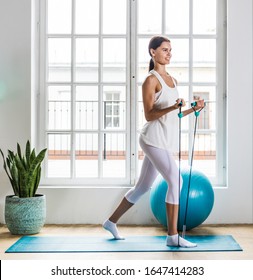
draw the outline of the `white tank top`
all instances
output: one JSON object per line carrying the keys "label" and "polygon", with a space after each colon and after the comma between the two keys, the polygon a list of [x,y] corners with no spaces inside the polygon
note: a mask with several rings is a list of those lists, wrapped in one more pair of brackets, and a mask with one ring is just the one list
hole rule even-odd
{"label": "white tank top", "polygon": [[[146,144],[163,149],[168,150],[171,152],[176,152],[178,149],[178,111],[174,110],[164,115],[158,119],[152,121],[148,121],[143,127],[140,133],[140,137]],[[161,109],[174,105],[178,97],[178,90],[174,81],[174,88],[169,87],[157,71],[151,69],[150,73],[156,76],[159,81],[161,85],[161,90],[155,94],[155,99],[154,108]]]}

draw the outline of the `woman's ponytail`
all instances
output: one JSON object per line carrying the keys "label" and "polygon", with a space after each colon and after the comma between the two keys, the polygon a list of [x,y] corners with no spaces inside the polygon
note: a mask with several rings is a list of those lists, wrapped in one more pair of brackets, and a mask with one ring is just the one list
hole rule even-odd
{"label": "woman's ponytail", "polygon": [[151,57],[149,64],[149,71],[153,70],[154,68],[154,62],[152,58]]}

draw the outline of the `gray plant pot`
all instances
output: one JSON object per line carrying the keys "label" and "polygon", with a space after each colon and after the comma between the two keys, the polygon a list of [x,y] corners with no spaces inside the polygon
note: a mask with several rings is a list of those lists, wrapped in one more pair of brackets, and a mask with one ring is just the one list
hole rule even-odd
{"label": "gray plant pot", "polygon": [[34,197],[25,198],[21,198],[11,195],[13,196],[6,196],[5,203],[5,219],[6,225],[9,230],[12,234],[19,235],[26,235],[35,234],[39,232],[45,223],[46,215],[46,199],[45,195],[37,195]]}

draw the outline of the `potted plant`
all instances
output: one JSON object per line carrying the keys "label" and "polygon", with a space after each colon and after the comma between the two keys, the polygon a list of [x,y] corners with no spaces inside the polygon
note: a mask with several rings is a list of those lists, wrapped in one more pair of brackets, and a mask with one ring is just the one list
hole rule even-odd
{"label": "potted plant", "polygon": [[47,149],[42,149],[36,156],[35,149],[31,150],[30,142],[27,141],[24,155],[22,152],[19,144],[17,142],[17,152],[15,153],[9,150],[6,159],[3,152],[0,148],[4,163],[3,166],[12,186],[15,195],[7,195],[5,201],[5,220],[7,227],[12,234],[18,234],[22,235],[27,234],[34,234],[38,233],[45,223],[46,213],[46,200],[45,195],[39,194],[36,193],[40,182],[41,170],[41,164],[45,156]]}

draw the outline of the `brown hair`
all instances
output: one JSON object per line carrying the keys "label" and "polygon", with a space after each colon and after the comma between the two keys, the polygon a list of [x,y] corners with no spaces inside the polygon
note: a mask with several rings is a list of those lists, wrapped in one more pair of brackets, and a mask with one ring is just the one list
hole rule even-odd
{"label": "brown hair", "polygon": [[[151,52],[151,51],[149,50],[154,49],[154,50],[161,46],[162,43],[165,42],[169,42],[171,41],[167,38],[163,36],[155,36],[153,37],[152,37],[149,43],[148,48],[149,53],[151,57],[152,57]],[[154,70],[154,63],[152,58],[150,60],[149,66],[149,70],[150,72],[153,68]]]}

